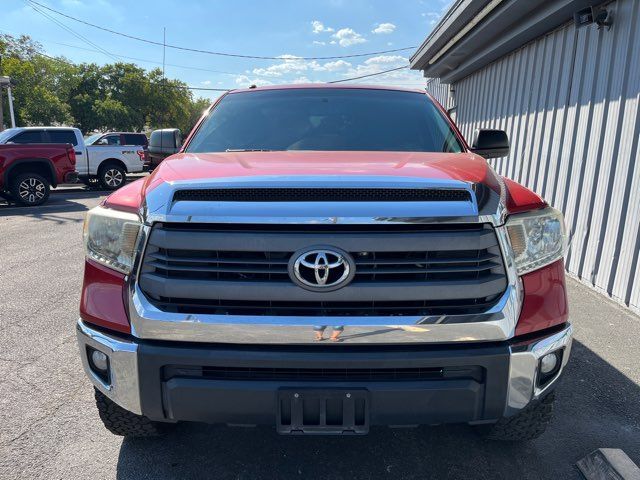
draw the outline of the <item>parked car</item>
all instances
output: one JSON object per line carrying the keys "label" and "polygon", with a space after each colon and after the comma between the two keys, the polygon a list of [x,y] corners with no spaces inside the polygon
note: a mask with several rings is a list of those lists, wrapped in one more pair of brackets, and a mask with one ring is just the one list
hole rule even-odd
{"label": "parked car", "polygon": [[406,426],[467,422],[492,439],[525,440],[540,436],[550,420],[555,388],[570,356],[572,328],[569,323],[563,258],[567,244],[563,215],[527,188],[496,174],[483,157],[506,156],[510,147],[505,131],[479,130],[469,147],[442,107],[424,92],[386,87],[320,85],[312,86],[278,86],[227,92],[195,129],[179,154],[165,159],[150,176],[127,185],[88,213],[85,225],[86,260],[77,334],[84,369],[93,384],[100,417],[111,433],[128,436],[152,435],[179,421],[275,426],[280,434],[366,434],[372,425]]}
{"label": "parked car", "polygon": [[86,145],[83,137],[79,129],[67,127],[21,127],[5,130],[6,134],[2,143],[30,144],[35,143],[55,143],[72,144],[75,148],[75,152],[77,159],[77,170],[80,180],[88,184],[96,180],[103,189],[114,190],[121,187],[126,181],[126,173],[142,172],[146,155],[143,145]]}
{"label": "parked car", "polygon": [[92,145],[111,146],[137,146],[148,147],[149,142],[147,137],[144,133],[128,132],[109,132],[107,133],[97,133],[85,138],[85,144],[88,146]]}
{"label": "parked car", "polygon": [[147,170],[154,170],[165,158],[178,152],[182,145],[182,135],[180,129],[170,128],[168,129],[152,130],[148,147],[149,158],[146,167]]}
{"label": "parked car", "polygon": [[[47,201],[52,186],[54,187],[61,183],[73,183],[77,180],[75,151],[73,145],[49,144],[16,145],[8,144],[0,144],[0,195],[27,206],[34,206],[42,204]],[[5,136],[5,132],[0,132],[0,143]]]}

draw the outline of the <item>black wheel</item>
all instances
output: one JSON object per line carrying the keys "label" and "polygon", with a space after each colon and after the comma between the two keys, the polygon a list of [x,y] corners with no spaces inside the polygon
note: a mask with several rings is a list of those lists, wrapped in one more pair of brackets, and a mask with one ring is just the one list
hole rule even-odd
{"label": "black wheel", "polygon": [[13,199],[19,203],[26,206],[35,206],[43,204],[49,198],[50,190],[50,182],[42,176],[34,173],[25,173],[17,175],[11,182],[10,192]]}
{"label": "black wheel", "polygon": [[98,179],[102,188],[108,190],[115,190],[123,186],[126,181],[126,171],[121,165],[110,163],[100,167],[98,174]]}
{"label": "black wheel", "polygon": [[490,440],[509,441],[514,442],[532,440],[540,436],[546,429],[553,416],[553,406],[555,399],[554,393],[552,392],[542,399],[533,403],[514,416],[502,418],[495,424],[488,426],[481,426],[477,427],[480,433]]}
{"label": "black wheel", "polygon": [[98,390],[94,388],[96,405],[98,409],[100,418],[105,426],[112,434],[129,437],[151,437],[160,435],[166,431],[170,424],[151,421],[147,417],[135,414],[124,409],[112,401]]}

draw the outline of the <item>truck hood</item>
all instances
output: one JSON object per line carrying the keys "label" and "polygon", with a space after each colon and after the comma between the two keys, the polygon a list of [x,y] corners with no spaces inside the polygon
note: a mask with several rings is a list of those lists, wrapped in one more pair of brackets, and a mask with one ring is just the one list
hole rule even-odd
{"label": "truck hood", "polygon": [[[279,185],[286,180],[287,185],[296,185],[296,177],[300,177],[300,184],[305,185],[311,180],[326,187],[358,177],[364,185],[370,186],[380,180],[380,185],[394,185],[401,181],[436,186],[443,185],[492,192],[483,196],[486,202],[493,204],[501,200],[510,213],[541,207],[546,204],[534,193],[512,181],[505,182],[488,164],[485,159],[472,153],[361,152],[335,151],[328,152],[306,151],[272,152],[183,153],[169,157],[148,177],[127,185],[107,198],[104,206],[131,211],[138,211],[156,188],[200,188],[208,186],[231,184],[249,186]],[[488,210],[495,211],[493,206],[486,205]],[[477,206],[479,210],[483,208],[482,201]]]}
{"label": "truck hood", "polygon": [[495,174],[483,158],[471,153],[452,154],[448,153],[383,152],[348,152],[285,151],[280,152],[187,153],[175,155],[162,162],[148,183],[148,188],[152,188],[159,183],[186,180],[197,180],[257,176],[396,176],[438,180],[455,180],[473,183],[482,183],[493,189],[499,188],[499,183]]}

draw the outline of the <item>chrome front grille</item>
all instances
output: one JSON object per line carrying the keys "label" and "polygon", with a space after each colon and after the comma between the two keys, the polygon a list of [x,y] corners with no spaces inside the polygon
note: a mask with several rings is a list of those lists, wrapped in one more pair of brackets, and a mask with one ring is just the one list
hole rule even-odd
{"label": "chrome front grille", "polygon": [[[486,310],[500,297],[508,285],[495,232],[491,226],[482,224],[398,225],[280,225],[174,224],[168,223],[155,225],[150,234],[139,280],[141,290],[155,307],[168,312],[232,315],[315,316],[389,316],[475,313]],[[356,271],[353,281],[341,289],[328,292],[312,292],[299,287],[289,277],[287,266],[294,251],[316,245],[330,245],[348,252],[354,259]]]}

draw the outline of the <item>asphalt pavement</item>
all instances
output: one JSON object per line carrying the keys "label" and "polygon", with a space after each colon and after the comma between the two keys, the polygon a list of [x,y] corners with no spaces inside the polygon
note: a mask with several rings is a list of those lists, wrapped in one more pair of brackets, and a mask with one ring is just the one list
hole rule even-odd
{"label": "asphalt pavement", "polygon": [[540,439],[520,445],[484,441],[465,425],[442,426],[395,430],[380,427],[364,437],[281,437],[270,427],[248,429],[184,423],[163,439],[124,440],[104,430],[93,403],[92,388],[82,370],[74,337],[82,277],[83,257],[81,234],[84,213],[102,199],[104,194],[75,188],[54,192],[46,206],[25,209],[0,203],[0,479],[124,479],[215,478],[228,479],[315,478],[340,479],[418,478],[581,479],[574,462],[598,447],[621,448],[640,466],[640,318],[574,280],[569,281],[571,314],[576,334],[572,358],[557,397],[556,419]]}

